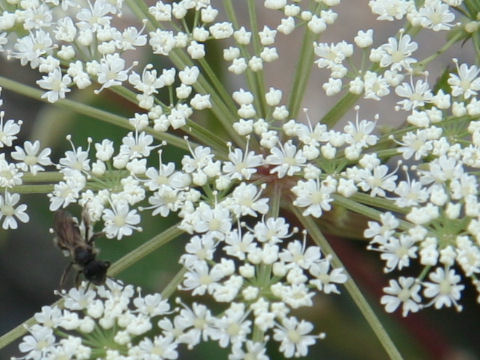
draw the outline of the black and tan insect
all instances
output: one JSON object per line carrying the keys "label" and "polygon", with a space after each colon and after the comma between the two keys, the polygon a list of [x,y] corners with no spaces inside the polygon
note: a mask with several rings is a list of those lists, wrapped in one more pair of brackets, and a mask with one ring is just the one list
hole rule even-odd
{"label": "black and tan insect", "polygon": [[94,240],[102,233],[93,233],[93,228],[90,223],[88,215],[85,209],[82,213],[82,223],[78,224],[77,219],[66,211],[60,210],[55,213],[53,230],[56,235],[54,241],[57,246],[63,251],[65,255],[71,257],[71,261],[62,275],[60,282],[60,287],[62,288],[67,274],[73,266],[77,271],[75,282],[78,287],[80,276],[81,273],[87,281],[97,285],[105,283],[107,271],[110,265],[109,261],[96,260],[96,256],[98,252],[94,245]]}

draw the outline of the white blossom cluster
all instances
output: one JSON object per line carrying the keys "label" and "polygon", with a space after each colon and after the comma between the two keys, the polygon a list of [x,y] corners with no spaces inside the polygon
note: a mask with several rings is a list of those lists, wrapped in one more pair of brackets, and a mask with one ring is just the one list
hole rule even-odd
{"label": "white blossom cluster", "polygon": [[[85,282],[78,288],[74,288],[62,293],[63,306],[45,306],[34,316],[37,323],[28,328],[29,335],[25,336],[19,346],[20,351],[26,354],[22,357],[13,359],[30,359],[34,360],[47,359],[123,359],[176,359],[178,342],[172,328],[168,329],[168,320],[165,315],[172,313],[170,305],[159,293],[143,296],[130,285],[125,286],[108,279],[105,285],[94,288]],[[157,335],[147,338],[146,333],[154,329],[157,331]],[[160,331],[165,320],[167,324],[164,331]]]}
{"label": "white blossom cluster", "polygon": [[[292,238],[288,224],[283,218],[265,218],[252,228],[245,224],[238,224],[237,229],[232,229],[228,212],[228,199],[225,204],[219,203],[212,209],[206,205],[197,207],[193,228],[205,234],[193,236],[186,246],[186,252],[181,258],[181,262],[187,269],[181,289],[191,291],[193,295],[211,295],[216,302],[231,304],[226,313],[232,312],[218,324],[219,330],[210,337],[218,341],[221,347],[225,347],[231,343],[233,359],[241,359],[237,351],[245,346],[245,337],[251,334],[253,326],[266,334],[273,330],[273,340],[281,343],[280,349],[286,357],[307,356],[308,346],[314,344],[319,336],[314,336],[309,334],[313,329],[313,324],[306,320],[298,320],[290,315],[292,310],[300,308],[313,306],[313,298],[317,292],[329,293],[339,293],[337,285],[345,282],[347,277],[341,268],[333,268],[328,257],[323,257],[319,246],[306,246],[306,235],[302,241]],[[295,331],[298,336],[289,336],[290,331]],[[221,261],[214,261],[220,257]]]}
{"label": "white blossom cluster", "polygon": [[[443,86],[431,86],[426,68],[431,58],[419,59],[415,31],[449,31],[458,25],[454,7],[462,6],[461,0],[425,0],[419,5],[413,0],[369,0],[370,9],[380,21],[405,21],[404,26],[383,44],[375,44],[373,29],[359,30],[352,43],[309,42],[315,66],[330,73],[323,86],[327,97],[343,93],[346,97],[378,101],[389,95],[397,97],[396,111],[405,113],[405,127],[383,136],[375,128],[382,118],[362,119],[357,105],[355,118],[342,127],[311,120],[307,111],[297,117],[281,89],[266,84],[263,69],[281,56],[275,43],[302,26],[315,39],[339,18],[334,9],[340,0],[305,1],[265,0],[262,5],[278,17],[277,26],[243,26],[226,10],[228,22],[208,0],[159,1],[143,8],[143,23],[137,27],[116,25],[123,17],[132,15],[120,0],[9,1],[0,17],[0,51],[39,71],[43,77],[36,82],[45,92],[42,98],[53,103],[61,101],[72,88],[116,91],[141,109],[125,121],[131,128],[119,145],[108,139],[96,142],[88,138],[86,147],[73,145],[55,164],[49,159],[50,149],[41,150],[38,142],[16,146],[9,157],[0,153],[0,214],[4,229],[17,228],[17,221],[29,221],[16,189],[30,181],[48,165],[62,176],[49,194],[51,212],[76,204],[86,208],[92,221],[100,224],[106,237],[119,240],[141,230],[141,215],[145,210],[164,217],[177,214],[180,228],[191,236],[180,262],[187,270],[179,289],[200,297],[207,295],[226,307],[220,316],[199,302],[190,307],[178,299],[179,307],[171,310],[162,299],[153,294],[149,305],[130,288],[109,282],[105,288],[72,290],[64,296],[65,310],[46,307],[20,347],[28,359],[55,358],[55,351],[75,351],[78,357],[91,358],[95,347],[85,348],[86,340],[67,336],[58,342],[54,336],[56,327],[88,333],[96,330],[109,334],[111,347],[94,356],[109,359],[177,359],[177,345],[184,344],[191,349],[202,341],[213,340],[230,349],[230,359],[267,359],[266,342],[277,341],[285,357],[308,356],[308,348],[324,335],[312,335],[313,324],[292,314],[297,308],[312,307],[315,293],[338,293],[337,285],[348,280],[342,268],[333,268],[330,255],[307,241],[306,231],[300,241],[282,210],[300,209],[302,216],[320,218],[338,204],[356,213],[370,205],[368,216],[374,217],[363,234],[370,240],[369,249],[379,252],[386,273],[399,272],[398,278],[391,280],[381,301],[389,313],[401,308],[403,316],[429,306],[461,308],[462,274],[480,291],[480,208],[476,170],[480,166],[479,67],[456,61]],[[222,45],[224,68],[248,81],[229,94],[206,60],[211,39]],[[0,148],[12,148],[22,122],[4,119],[3,111],[0,115]],[[164,67],[130,59],[141,50],[170,59],[175,66]],[[177,163],[162,161],[163,148],[171,145],[169,139],[189,150]],[[194,120],[206,108],[217,118],[221,136]],[[415,261],[424,267],[417,277],[401,273]],[[68,308],[69,301],[78,295],[90,300],[79,308]],[[364,54],[361,66],[353,65],[354,53]],[[71,310],[83,312],[70,326]],[[156,327],[157,336],[138,340]],[[395,169],[388,162],[394,155],[400,159]],[[475,30],[475,23],[469,22],[464,31]],[[58,319],[44,321],[47,312]],[[130,9],[137,16],[142,7]],[[149,313],[158,305],[162,312]],[[168,92],[168,102],[159,93]]]}
{"label": "white blossom cluster", "polygon": [[[407,267],[417,258],[424,270],[417,278],[400,276],[398,280],[390,280],[389,286],[384,289],[386,294],[382,299],[387,311],[391,312],[401,306],[404,315],[432,305],[437,308],[454,306],[459,311],[462,307],[458,302],[465,287],[462,280],[462,275],[470,280],[480,293],[480,285],[476,275],[480,272],[480,210],[480,202],[477,177],[474,170],[480,166],[478,159],[480,149],[476,137],[479,121],[464,122],[461,115],[446,115],[447,119],[444,126],[434,125],[401,135],[399,154],[412,165],[402,167],[406,174],[406,179],[398,182],[393,190],[391,197],[399,212],[403,213],[409,225],[401,224],[399,216],[389,212],[381,215],[381,222],[370,222],[364,236],[372,239],[369,248],[380,252],[385,263],[384,272],[399,271]],[[448,128],[453,121],[466,127],[466,133],[459,142],[457,133]],[[456,75],[451,75],[448,81],[453,84],[457,81]],[[419,167],[427,157],[426,167]]]}
{"label": "white blossom cluster", "polygon": [[[19,204],[20,198],[19,194],[10,189],[22,184],[22,178],[25,173],[35,175],[46,168],[43,167],[53,165],[49,157],[51,151],[49,148],[41,149],[39,141],[25,141],[23,146],[13,145],[21,129],[22,121],[16,121],[12,119],[5,120],[5,113],[2,109],[0,112],[0,148],[2,151],[0,154],[0,189],[2,190],[0,194],[0,220],[2,223],[2,228],[5,230],[18,228],[17,220],[24,223],[29,222],[29,217],[26,212],[27,204]],[[3,104],[3,100],[0,97],[0,108]]]}
{"label": "white blossom cluster", "polygon": [[[204,279],[210,278],[210,282],[203,280],[200,286],[194,285],[191,276],[195,270],[208,266],[195,255],[207,250],[208,241],[194,237],[189,245],[191,252],[184,259],[191,269],[184,283],[195,289],[193,293],[203,294],[208,286],[209,292],[216,287],[215,293],[220,302],[230,302],[228,307],[216,316],[207,306],[195,302],[189,307],[177,297],[178,306],[174,308],[159,294],[142,295],[139,290],[135,291],[132,285],[125,286],[108,278],[103,286],[95,287],[83,281],[80,287],[61,292],[63,306],[45,306],[34,317],[37,323],[29,328],[19,347],[24,356],[12,359],[74,359],[157,360],[179,358],[178,348],[182,345],[191,350],[202,341],[214,340],[222,347],[231,347],[230,359],[244,359],[250,357],[267,360],[265,345],[271,335],[266,335],[258,340],[252,339],[253,323],[265,332],[271,331],[273,340],[280,344],[280,350],[287,358],[307,355],[309,347],[325,334],[312,335],[313,324],[290,314],[290,309],[311,305],[313,293],[306,287],[303,271],[307,269],[315,279],[309,281],[311,285],[328,293],[337,291],[335,284],[346,281],[346,276],[340,271],[329,271],[330,265],[328,259],[320,259],[320,250],[316,247],[303,248],[297,240],[289,245],[288,249],[277,255],[274,263],[275,255],[267,255],[271,248],[288,236],[283,219],[275,219],[283,225],[279,231],[271,231],[271,235],[263,228],[256,231],[265,243],[264,259],[254,260],[251,254],[251,263],[245,263],[239,271],[242,275],[233,275],[233,261],[223,261],[212,268],[209,274],[201,274]],[[238,281],[250,283],[244,289],[241,296],[251,304],[247,307],[243,301],[233,301],[238,290]],[[289,294],[283,292],[280,279],[286,276],[292,284]],[[221,286],[220,279],[230,277]],[[278,301],[268,301],[273,295]],[[233,291],[227,288],[233,286]]]}

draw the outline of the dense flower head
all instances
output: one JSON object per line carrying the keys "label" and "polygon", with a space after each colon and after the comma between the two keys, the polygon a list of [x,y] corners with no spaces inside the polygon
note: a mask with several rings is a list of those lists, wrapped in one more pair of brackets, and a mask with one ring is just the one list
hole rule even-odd
{"label": "dense flower head", "polygon": [[[60,292],[63,305],[42,306],[42,310],[34,315],[36,323],[29,328],[19,347],[24,356],[15,359],[43,359],[70,358],[74,356],[79,359],[102,358],[130,359],[179,359],[178,351],[183,345],[191,349],[203,341],[211,340],[217,341],[220,347],[228,347],[232,350],[231,356],[237,356],[242,350],[251,351],[252,344],[258,343],[256,352],[264,353],[266,338],[261,342],[252,340],[253,323],[258,321],[264,331],[273,331],[273,337],[286,357],[306,356],[309,347],[325,336],[312,334],[313,326],[308,320],[300,320],[289,313],[289,309],[281,302],[270,303],[261,296],[256,302],[252,302],[249,309],[241,302],[231,302],[225,310],[217,314],[201,303],[194,302],[189,306],[177,298],[177,305],[172,307],[169,302],[157,293],[145,295],[131,285],[126,285],[108,278],[104,285],[96,287],[84,281],[79,287]],[[340,273],[331,282],[341,282],[345,279]],[[229,268],[222,264],[223,269]],[[253,314],[255,321],[251,320]]]}
{"label": "dense flower head", "polygon": [[[104,286],[84,285],[61,293],[63,306],[44,307],[19,348],[27,359],[68,357],[118,359],[175,359],[181,344],[190,349],[209,339],[230,350],[229,359],[267,358],[266,343],[275,341],[284,357],[303,357],[324,334],[314,332],[314,324],[298,315],[303,308],[313,308],[318,294],[338,294],[348,277],[330,248],[321,246],[324,233],[343,227],[342,219],[331,220],[339,209],[371,218],[363,232],[369,249],[378,253],[389,279],[380,302],[388,313],[401,310],[403,317],[427,307],[462,309],[462,291],[471,284],[480,292],[480,206],[476,168],[480,168],[479,67],[455,58],[437,83],[427,69],[430,62],[456,41],[469,40],[478,25],[477,15],[471,16],[460,0],[369,0],[368,5],[378,21],[403,22],[396,32],[378,40],[374,29],[359,29],[352,40],[324,42],[320,36],[340,19],[337,0],[238,2],[226,1],[223,8],[208,0],[158,1],[136,7],[121,1],[11,1],[0,16],[0,51],[37,71],[43,101],[61,105],[77,89],[99,95],[111,91],[134,106],[128,117],[103,112],[98,117],[127,129],[119,143],[107,138],[74,143],[68,134],[70,148],[57,159],[50,159],[51,148],[42,149],[39,141],[18,141],[22,123],[0,113],[0,219],[3,229],[15,229],[30,219],[19,194],[32,184],[49,180],[49,210],[53,212],[80,205],[97,230],[108,239],[125,240],[143,230],[143,214],[178,219],[177,228],[187,234],[186,248],[179,260],[185,272],[176,285],[177,294],[191,294],[193,303],[179,296],[172,307],[158,294],[142,296],[141,291],[109,279]],[[285,56],[278,42],[301,29],[305,32],[292,89],[280,89],[264,71]],[[311,70],[324,75],[318,96],[343,96],[322,119],[312,119],[302,104]],[[366,114],[356,101],[379,103],[387,98],[396,101],[392,108],[404,121],[403,126],[391,131],[380,128],[391,114]],[[435,54],[425,58],[416,33],[449,32],[449,41]],[[261,3],[272,17],[266,26],[253,15]],[[235,18],[235,6],[245,6],[252,21]],[[229,76],[231,87],[225,86],[212,55]],[[165,149],[172,147],[183,151],[170,161],[165,160]],[[88,346],[98,332],[107,343]],[[203,302],[206,297],[222,309],[221,313]]]}

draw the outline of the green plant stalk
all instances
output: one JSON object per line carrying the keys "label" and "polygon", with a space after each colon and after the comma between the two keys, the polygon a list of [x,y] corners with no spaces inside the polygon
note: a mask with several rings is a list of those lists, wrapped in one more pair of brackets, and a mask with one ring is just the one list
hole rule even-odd
{"label": "green plant stalk", "polygon": [[[248,0],[247,4],[250,22],[250,29],[251,27],[253,45],[255,54],[260,55],[262,46],[259,37],[258,23],[256,11],[256,0]],[[257,108],[260,113],[262,117],[266,117],[267,111],[267,107],[265,95],[265,88],[264,71],[262,70],[253,73],[254,79],[256,83],[257,92],[258,100],[260,103]]]}
{"label": "green plant stalk", "polygon": [[[229,136],[231,140],[239,146],[243,147],[245,140],[233,129],[232,124],[237,121],[236,115],[237,110],[229,95],[227,102],[224,102],[204,76],[200,73],[197,81],[193,86],[198,93],[203,94],[210,94],[212,106],[211,110],[215,115],[217,119]],[[188,56],[177,48],[176,50],[171,51],[169,55],[170,60],[179,68],[182,69],[186,66],[192,66],[194,65]],[[216,81],[220,82],[217,78]],[[212,79],[210,80],[214,81],[216,80]]]}
{"label": "green plant stalk", "polygon": [[[337,204],[344,207],[349,210],[366,216],[378,221],[380,221],[380,216],[386,212],[380,211],[368,206],[359,203],[355,201],[337,194],[334,194],[332,197]],[[406,230],[410,229],[413,225],[408,222],[403,220],[399,220],[399,224],[398,228],[402,230]],[[377,202],[373,197],[370,203],[372,206],[381,207],[386,204],[383,200]],[[366,201],[366,196],[360,196],[361,201]]]}
{"label": "green plant stalk", "polygon": [[347,273],[346,269],[331,247],[327,240],[323,235],[312,218],[308,216],[303,216],[301,210],[290,204],[289,208],[295,215],[300,222],[307,231],[314,241],[321,249],[326,254],[332,256],[332,265],[343,268],[347,274],[349,280],[345,283],[345,287],[378,339],[389,356],[390,359],[395,360],[399,360],[403,359],[401,355],[386,330],[383,326],[358,287],[351,276]]}
{"label": "green plant stalk", "polygon": [[193,138],[199,141],[199,142],[212,148],[216,155],[220,159],[228,159],[228,149],[226,145],[225,140],[219,137],[204,126],[192,120],[187,120],[187,127],[192,128],[187,133]]}
{"label": "green plant stalk", "polygon": [[184,266],[182,269],[178,271],[178,272],[171,280],[163,290],[162,289],[161,295],[163,299],[169,298],[177,290],[178,286],[182,281],[187,270]]}
{"label": "green plant stalk", "polygon": [[110,276],[114,276],[120,273],[149,254],[169,242],[183,233],[183,231],[178,228],[177,224],[175,224],[149,240],[145,243],[141,245],[124,256],[117,261],[109,267],[108,274]]}
{"label": "green plant stalk", "polygon": [[428,64],[446,51],[464,35],[460,32],[458,32],[450,39],[439,49],[433,54],[421,61],[412,65],[416,68],[414,69],[419,69],[422,71]]}
{"label": "green plant stalk", "polygon": [[[213,86],[217,92],[218,96],[222,101],[225,105],[229,107],[231,111],[236,111],[236,106],[231,96],[227,91],[225,87],[208,63],[205,59],[205,58],[198,59],[199,64],[200,64],[207,75],[209,82],[205,82],[207,86]],[[210,90],[205,90],[211,92],[206,92],[211,94],[213,92]]]}
{"label": "green plant stalk", "polygon": [[331,128],[349,111],[358,100],[362,96],[348,92],[340,99],[320,121],[321,124],[324,124]]}
{"label": "green plant stalk", "polygon": [[64,176],[61,172],[57,171],[43,171],[45,172],[40,172],[35,175],[28,173],[23,174],[22,179],[24,183],[31,183],[52,182],[57,182],[63,180],[63,176]]}
{"label": "green plant stalk", "polygon": [[[109,267],[108,276],[115,276],[154,251],[183,233],[176,225],[174,225],[152,238],[142,245],[121,258],[114,263]],[[1,349],[27,333],[27,327],[31,326],[36,323],[34,317],[33,316],[0,337],[0,349]],[[181,270],[167,286],[161,296],[168,297],[163,294],[171,294],[173,285],[173,280],[178,281],[178,278],[181,278]],[[54,306],[61,306],[63,302],[63,299],[59,299],[51,305]]]}
{"label": "green plant stalk", "polygon": [[21,194],[43,194],[48,193],[54,190],[54,185],[52,184],[29,185],[24,184],[26,185],[18,185],[8,189],[8,191]]}
{"label": "green plant stalk", "polygon": [[281,199],[282,196],[281,191],[281,187],[278,182],[274,182],[273,191],[272,195],[270,197],[269,212],[269,216],[272,217],[278,217],[279,213],[280,213]]}
{"label": "green plant stalk", "polygon": [[[248,67],[245,73],[248,85],[249,90],[253,93],[254,102],[254,106],[259,115],[263,116],[265,108],[260,104],[262,104],[261,99],[265,97],[262,94],[261,88],[259,88],[257,80],[257,74],[253,73]],[[237,30],[240,27],[236,16],[234,7],[231,0],[224,0],[223,2],[226,13],[228,18],[232,23]],[[252,58],[251,57],[246,45],[239,45],[242,57],[246,59]],[[256,32],[252,31],[253,37]],[[256,54],[260,53],[254,49]],[[249,12],[250,14],[250,7]],[[251,13],[250,18],[251,20]]]}
{"label": "green plant stalk", "polygon": [[[355,201],[354,202],[375,207],[380,208],[394,212],[405,214],[409,211],[407,208],[403,208],[396,206],[392,200],[381,198],[371,197],[370,195],[363,193],[356,193],[349,198]],[[363,207],[360,211],[364,211]],[[383,211],[379,213],[385,213]]]}
{"label": "green plant stalk", "polygon": [[[133,130],[133,128],[130,124],[127,119],[121,116],[81,103],[68,99],[61,99],[51,105],[53,105],[70,111],[74,111],[80,114],[88,116],[98,120],[118,126],[129,130]],[[0,76],[0,86],[15,92],[29,97],[34,99],[48,103],[47,99],[42,99],[43,91],[23,84],[13,80]],[[164,140],[171,145],[188,151],[188,147],[183,139],[168,133],[162,133],[155,131],[148,127],[145,131],[146,131],[159,140]]]}
{"label": "green plant stalk", "polygon": [[292,87],[289,100],[288,107],[290,113],[289,118],[296,118],[300,109],[308,83],[313,66],[314,60],[314,51],[313,42],[318,38],[318,34],[312,33],[306,26],[302,44],[302,45],[294,77],[293,87]]}

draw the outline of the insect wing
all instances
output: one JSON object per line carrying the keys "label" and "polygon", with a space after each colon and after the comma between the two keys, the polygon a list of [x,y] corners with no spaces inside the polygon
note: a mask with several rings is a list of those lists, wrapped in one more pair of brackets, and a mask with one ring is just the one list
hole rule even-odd
{"label": "insect wing", "polygon": [[60,210],[56,212],[54,220],[54,229],[56,236],[55,240],[57,245],[63,250],[68,250],[73,257],[75,248],[80,247],[84,245],[84,240],[82,239],[78,225],[72,216],[68,212]]}

